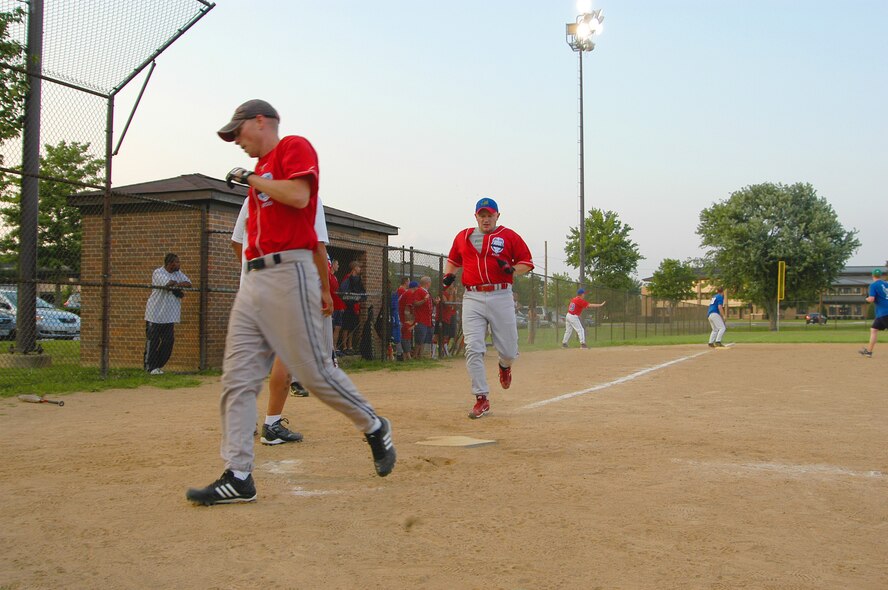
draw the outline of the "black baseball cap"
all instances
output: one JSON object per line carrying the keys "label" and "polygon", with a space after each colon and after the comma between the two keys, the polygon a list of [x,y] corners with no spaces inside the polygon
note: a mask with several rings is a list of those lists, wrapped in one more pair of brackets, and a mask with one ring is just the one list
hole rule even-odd
{"label": "black baseball cap", "polygon": [[228,123],[217,132],[220,138],[227,142],[232,142],[235,138],[235,134],[244,121],[255,118],[257,116],[261,115],[279,120],[280,118],[276,110],[266,101],[259,99],[253,99],[244,103],[237,107],[229,123]]}

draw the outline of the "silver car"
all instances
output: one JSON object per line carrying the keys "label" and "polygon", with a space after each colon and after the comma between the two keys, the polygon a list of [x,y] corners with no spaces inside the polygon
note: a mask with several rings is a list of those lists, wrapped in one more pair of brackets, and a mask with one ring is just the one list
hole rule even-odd
{"label": "silver car", "polygon": [[[38,339],[80,339],[80,317],[70,312],[55,308],[43,299],[36,297],[36,330]],[[2,290],[0,294],[0,311],[4,311],[17,316],[18,296],[16,291]]]}

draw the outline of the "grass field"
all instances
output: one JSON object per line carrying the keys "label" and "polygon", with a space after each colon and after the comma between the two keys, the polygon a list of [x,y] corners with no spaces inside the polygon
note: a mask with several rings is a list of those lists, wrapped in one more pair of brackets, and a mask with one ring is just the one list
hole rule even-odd
{"label": "grass field", "polygon": [[[98,369],[79,366],[79,341],[42,341],[42,345],[46,353],[53,356],[53,366],[37,370],[0,369],[0,398],[24,393],[57,394],[85,391],[100,391],[115,388],[133,388],[147,384],[166,389],[193,387],[202,383],[201,375],[166,374],[161,376],[150,376],[140,369],[112,369],[107,379],[102,379]],[[865,344],[869,337],[868,322],[844,322],[821,326],[791,321],[783,323],[777,332],[770,331],[766,323],[729,323],[724,342],[773,344],[830,343]],[[675,345],[680,344],[704,344],[708,338],[708,331],[694,334],[655,334],[655,328],[648,324],[601,324],[595,328],[587,328],[587,342],[590,347]],[[380,370],[405,371],[428,369],[439,365],[441,361],[427,360],[398,363],[364,360],[357,357],[349,357],[343,360],[343,367],[349,372],[356,372]],[[560,347],[564,329],[551,327],[537,330],[534,344],[528,343],[528,329],[519,329],[520,350],[525,353],[550,350]],[[669,332],[669,326],[656,326],[656,331]],[[579,345],[575,334],[570,343],[571,348]],[[216,375],[219,371],[211,371],[207,374]]]}
{"label": "grass field", "polygon": [[[825,326],[809,325],[797,321],[781,323],[779,331],[771,331],[766,323],[729,323],[724,342],[776,344],[819,343],[844,343],[865,344],[869,337],[868,322],[847,322]],[[708,341],[709,331],[693,334],[653,334],[653,329],[648,326],[648,335],[644,336],[645,325],[624,324],[603,324],[596,329],[586,328],[587,344],[591,347],[631,345],[636,346],[647,346],[704,343]],[[560,346],[564,332],[562,328],[537,330],[534,344],[528,344],[528,333],[526,329],[518,330],[521,351],[548,350]],[[578,340],[575,334],[569,346],[578,346]]]}

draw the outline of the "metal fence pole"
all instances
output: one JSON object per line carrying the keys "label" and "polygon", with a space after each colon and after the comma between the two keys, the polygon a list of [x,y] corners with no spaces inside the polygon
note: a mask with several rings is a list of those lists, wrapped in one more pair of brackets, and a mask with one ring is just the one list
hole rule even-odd
{"label": "metal fence pole", "polygon": [[36,349],[36,316],[39,184],[40,158],[41,86],[43,39],[43,0],[31,0],[28,21],[28,34],[26,52],[26,64],[28,72],[28,89],[24,104],[24,121],[22,154],[21,205],[19,265],[16,347],[17,351],[28,354]]}

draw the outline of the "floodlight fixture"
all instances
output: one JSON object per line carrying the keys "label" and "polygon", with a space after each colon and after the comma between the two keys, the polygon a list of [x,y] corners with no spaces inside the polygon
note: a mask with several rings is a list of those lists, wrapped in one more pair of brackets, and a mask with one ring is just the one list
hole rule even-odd
{"label": "floodlight fixture", "polygon": [[579,280],[580,286],[585,287],[586,253],[585,219],[584,156],[584,146],[583,109],[584,105],[583,88],[583,53],[592,51],[595,47],[593,39],[602,32],[604,16],[601,9],[593,10],[586,10],[578,15],[575,22],[566,24],[566,41],[573,51],[578,52],[579,62],[579,176],[578,184],[579,188]]}

